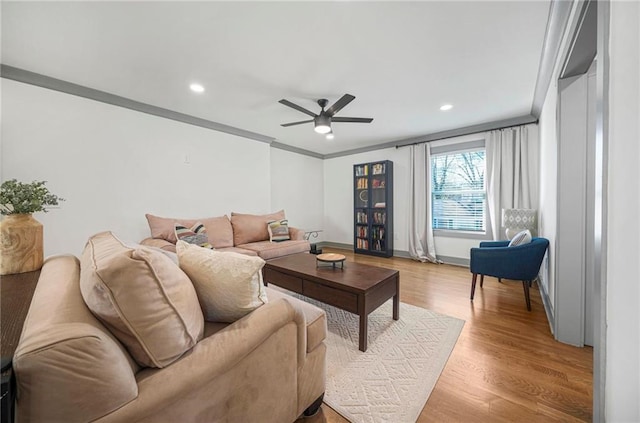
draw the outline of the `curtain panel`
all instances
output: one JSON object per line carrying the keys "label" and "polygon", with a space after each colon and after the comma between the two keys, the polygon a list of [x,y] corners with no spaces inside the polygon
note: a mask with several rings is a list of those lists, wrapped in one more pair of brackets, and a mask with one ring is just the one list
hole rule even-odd
{"label": "curtain panel", "polygon": [[537,127],[530,125],[526,125],[487,132],[485,141],[486,155],[486,178],[488,210],[493,239],[498,240],[507,238],[501,225],[501,209],[521,208],[538,209],[538,172],[539,148],[537,136]]}
{"label": "curtain panel", "polygon": [[432,225],[431,194],[431,168],[430,149],[428,142],[410,146],[410,159],[408,200],[409,220],[409,253],[413,259],[425,262],[438,263],[436,256]]}

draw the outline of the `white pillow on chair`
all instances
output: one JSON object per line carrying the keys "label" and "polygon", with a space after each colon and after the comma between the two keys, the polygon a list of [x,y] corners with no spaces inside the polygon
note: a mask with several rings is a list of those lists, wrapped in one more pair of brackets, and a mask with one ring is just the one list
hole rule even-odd
{"label": "white pillow on chair", "polygon": [[520,232],[515,235],[510,242],[508,246],[510,246],[509,247],[522,245],[530,243],[532,240],[532,236],[529,230],[528,229]]}

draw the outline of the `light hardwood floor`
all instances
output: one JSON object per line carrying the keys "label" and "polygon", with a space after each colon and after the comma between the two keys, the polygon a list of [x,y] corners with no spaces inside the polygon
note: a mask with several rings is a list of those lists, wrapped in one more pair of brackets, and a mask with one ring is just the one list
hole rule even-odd
{"label": "light hardwood floor", "polygon": [[[550,330],[537,285],[531,289],[532,312],[527,311],[521,282],[504,280],[501,284],[496,278],[486,277],[483,288],[477,287],[474,302],[469,301],[471,278],[468,268],[446,265],[426,264],[403,258],[379,258],[354,254],[348,251],[324,248],[324,252],[335,252],[347,255],[347,260],[400,270],[401,301],[465,320],[465,325],[445,368],[418,419],[419,423],[434,422],[559,422],[592,421],[592,347],[577,348],[554,341]],[[297,421],[308,423],[341,423],[348,422],[324,403],[320,412],[314,416]]]}

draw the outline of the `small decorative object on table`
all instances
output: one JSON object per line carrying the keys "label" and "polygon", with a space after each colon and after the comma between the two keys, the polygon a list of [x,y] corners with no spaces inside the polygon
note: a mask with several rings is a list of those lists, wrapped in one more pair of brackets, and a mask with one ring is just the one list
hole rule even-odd
{"label": "small decorative object on table", "polygon": [[[320,232],[323,232],[322,228],[317,230],[305,230],[303,238],[310,241],[313,238],[318,238]],[[310,251],[308,251],[312,254],[322,254],[322,249],[317,247],[319,246],[315,243],[311,243],[310,246]]]}
{"label": "small decorative object on table", "polygon": [[336,269],[336,264],[340,262],[340,269],[344,268],[344,262],[346,258],[343,254],[329,253],[323,253],[325,254],[320,254],[316,256],[317,261],[316,263],[317,267],[321,266],[324,262],[325,263],[331,264],[332,268]]}
{"label": "small decorative object on table", "polygon": [[0,225],[0,275],[14,274],[28,272],[41,269],[43,261],[43,225],[30,215],[35,212],[47,212],[47,206],[54,206],[65,199],[50,193],[45,186],[46,181],[34,181],[30,183],[20,183],[15,178],[3,182],[0,188],[0,214],[5,216]]}
{"label": "small decorative object on table", "polygon": [[314,243],[315,244],[310,244],[310,253],[313,254],[317,255],[322,254],[322,248],[318,248],[318,245]]}

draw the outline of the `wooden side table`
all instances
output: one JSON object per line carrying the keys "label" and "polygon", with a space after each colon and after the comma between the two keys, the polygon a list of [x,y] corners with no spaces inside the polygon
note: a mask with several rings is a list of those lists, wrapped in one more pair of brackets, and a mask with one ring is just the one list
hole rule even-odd
{"label": "wooden side table", "polygon": [[[0,308],[1,352],[3,367],[5,363],[11,360],[16,349],[22,330],[23,325],[40,275],[40,270],[36,271],[18,274],[0,276]],[[13,414],[15,389],[12,385],[12,372],[10,367],[2,373],[2,386],[1,423],[7,423],[13,422]]]}

